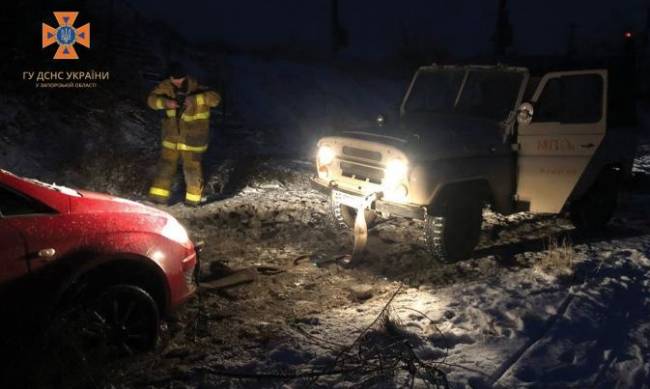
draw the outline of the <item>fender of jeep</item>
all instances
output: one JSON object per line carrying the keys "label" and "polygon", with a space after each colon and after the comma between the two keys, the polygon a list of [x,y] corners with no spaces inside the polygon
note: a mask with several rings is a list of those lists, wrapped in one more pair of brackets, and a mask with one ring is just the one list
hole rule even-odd
{"label": "fender of jeep", "polygon": [[417,197],[422,200],[421,204],[431,207],[441,200],[441,195],[453,189],[474,193],[487,203],[497,212],[505,214],[513,213],[514,207],[513,197],[515,189],[515,170],[514,155],[510,154],[477,156],[469,158],[457,158],[434,161],[418,166],[413,174],[415,181],[419,183]]}
{"label": "fender of jeep", "polygon": [[446,202],[453,198],[460,196],[475,196],[482,201],[486,203],[492,203],[494,198],[493,192],[487,179],[480,177],[470,178],[445,182],[441,182],[436,188],[430,201],[428,207],[428,212],[433,213],[445,206]]}

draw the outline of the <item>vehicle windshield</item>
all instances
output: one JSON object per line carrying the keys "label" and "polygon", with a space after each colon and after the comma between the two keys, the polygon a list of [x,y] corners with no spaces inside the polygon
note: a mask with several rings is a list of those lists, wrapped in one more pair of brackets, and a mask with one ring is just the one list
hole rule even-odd
{"label": "vehicle windshield", "polygon": [[423,70],[418,73],[410,93],[404,106],[405,112],[424,112],[448,115],[454,115],[485,119],[495,121],[501,121],[506,119],[510,111],[514,109],[523,79],[523,73],[514,71],[473,69],[459,69]]}

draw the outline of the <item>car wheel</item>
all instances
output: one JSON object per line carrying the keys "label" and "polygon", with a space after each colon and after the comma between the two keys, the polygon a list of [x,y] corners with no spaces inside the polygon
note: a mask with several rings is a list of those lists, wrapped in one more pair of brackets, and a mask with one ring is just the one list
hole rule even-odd
{"label": "car wheel", "polygon": [[[354,208],[338,203],[330,197],[329,203],[330,209],[330,214],[332,223],[336,228],[345,230],[354,228],[357,210]],[[368,228],[372,228],[376,223],[377,216],[375,211],[366,209],[364,214]]]}
{"label": "car wheel", "polygon": [[129,285],[115,285],[107,288],[94,297],[85,299],[59,315],[52,332],[60,337],[67,338],[66,343],[73,344],[75,349],[96,360],[112,357],[130,355],[154,348],[158,341],[160,326],[160,317],[157,304],[150,294],[140,287]]}
{"label": "car wheel", "polygon": [[620,174],[618,170],[611,169],[602,173],[599,177],[596,182],[584,196],[573,203],[570,207],[569,213],[570,219],[576,228],[580,230],[591,231],[599,229],[605,226],[610,220],[613,215],[617,205],[620,182]]}
{"label": "car wheel", "polygon": [[[43,363],[36,363],[39,371],[37,378],[47,380],[84,380],[93,376],[93,372],[105,362],[151,349],[157,345],[160,328],[160,318],[157,304],[150,294],[140,287],[129,285],[116,285],[105,288],[102,292],[93,296],[80,296],[64,308],[57,312],[46,332],[43,352],[40,358]],[[81,365],[87,370],[85,374],[79,374],[74,370]]]}
{"label": "car wheel", "polygon": [[103,330],[109,345],[115,348],[118,353],[131,354],[152,349],[157,344],[160,327],[160,316],[157,304],[150,294],[140,287],[129,285],[118,285],[107,288],[90,306],[91,319]]}
{"label": "car wheel", "polygon": [[450,197],[434,212],[425,218],[425,243],[428,250],[435,259],[449,263],[468,258],[472,255],[474,249],[478,243],[481,231],[483,203],[478,199],[467,196]]}

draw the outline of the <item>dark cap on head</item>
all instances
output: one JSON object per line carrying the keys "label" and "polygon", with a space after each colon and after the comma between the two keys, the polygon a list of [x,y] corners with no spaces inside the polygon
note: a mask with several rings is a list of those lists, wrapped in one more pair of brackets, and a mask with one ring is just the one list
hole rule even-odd
{"label": "dark cap on head", "polygon": [[183,64],[177,61],[173,61],[169,63],[168,68],[168,75],[173,78],[177,78],[176,79],[185,77],[187,74],[187,72]]}

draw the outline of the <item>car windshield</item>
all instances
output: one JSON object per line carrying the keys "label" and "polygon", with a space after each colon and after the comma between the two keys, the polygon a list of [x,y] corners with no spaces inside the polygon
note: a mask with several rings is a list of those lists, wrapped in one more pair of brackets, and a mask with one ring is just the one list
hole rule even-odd
{"label": "car windshield", "polygon": [[514,109],[523,79],[523,73],[519,72],[498,70],[468,69],[423,70],[418,73],[410,93],[404,106],[405,112],[423,112],[464,116],[499,121],[506,119],[510,111]]}

